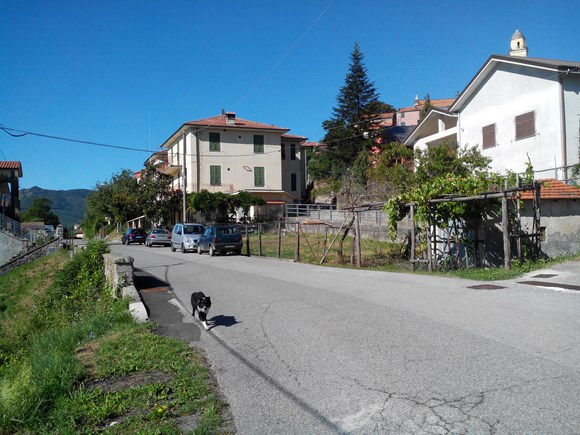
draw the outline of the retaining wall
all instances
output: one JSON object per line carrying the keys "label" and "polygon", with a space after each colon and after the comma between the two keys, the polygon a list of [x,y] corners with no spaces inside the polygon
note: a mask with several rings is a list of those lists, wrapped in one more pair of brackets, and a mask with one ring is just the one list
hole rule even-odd
{"label": "retaining wall", "polygon": [[62,239],[57,238],[42,245],[38,247],[34,248],[19,256],[14,258],[10,261],[4,265],[0,266],[0,275],[7,273],[16,268],[31,261],[35,260],[57,249],[62,249]]}

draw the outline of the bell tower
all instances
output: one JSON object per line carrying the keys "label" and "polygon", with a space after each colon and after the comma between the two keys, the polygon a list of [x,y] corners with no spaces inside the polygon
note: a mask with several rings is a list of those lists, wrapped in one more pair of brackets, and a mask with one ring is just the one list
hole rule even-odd
{"label": "bell tower", "polygon": [[509,56],[527,57],[528,51],[525,38],[523,34],[517,28],[511,38]]}

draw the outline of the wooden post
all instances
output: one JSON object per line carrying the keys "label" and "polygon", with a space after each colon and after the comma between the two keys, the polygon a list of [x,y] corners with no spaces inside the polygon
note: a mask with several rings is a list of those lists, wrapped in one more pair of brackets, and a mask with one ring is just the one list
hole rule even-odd
{"label": "wooden post", "polygon": [[277,250],[277,258],[280,259],[281,257],[281,221],[279,221],[278,224],[278,231]]}
{"label": "wooden post", "polygon": [[412,270],[415,271],[415,229],[414,214],[415,206],[413,203],[410,207],[411,229],[411,247],[410,258],[412,266]]}
{"label": "wooden post", "polygon": [[356,246],[356,264],[360,269],[362,263],[361,258],[362,254],[361,253],[360,220],[360,214],[361,213],[357,212],[355,214],[356,218],[355,222],[356,226],[355,238]]}
{"label": "wooden post", "polygon": [[295,262],[299,262],[300,260],[300,224],[298,221],[296,224],[296,238],[295,257]]}
{"label": "wooden post", "polygon": [[258,239],[259,243],[258,254],[259,256],[263,256],[262,247],[262,223],[258,223]]}
{"label": "wooden post", "polygon": [[540,237],[541,229],[541,221],[540,223],[541,215],[541,187],[539,182],[534,182],[534,199],[533,203],[534,211],[533,234],[535,234],[534,247],[536,259],[539,258],[541,251],[541,241]]}
{"label": "wooden post", "polygon": [[425,231],[426,239],[427,253],[428,267],[428,271],[431,272],[433,271],[433,264],[432,259],[433,255],[432,253],[430,229],[429,216],[427,216],[427,219],[425,225]]}
{"label": "wooden post", "polygon": [[503,240],[504,262],[504,269],[511,269],[510,241],[509,232],[509,211],[507,197],[505,193],[502,199],[502,228]]}

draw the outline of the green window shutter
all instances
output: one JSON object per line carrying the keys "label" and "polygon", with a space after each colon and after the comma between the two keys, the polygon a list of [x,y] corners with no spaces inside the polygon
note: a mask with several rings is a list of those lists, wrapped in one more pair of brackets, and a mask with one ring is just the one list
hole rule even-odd
{"label": "green window shutter", "polygon": [[221,185],[221,166],[210,166],[210,185]]}
{"label": "green window shutter", "polygon": [[262,135],[254,135],[254,153],[264,153],[264,136]]}
{"label": "green window shutter", "polygon": [[219,152],[221,149],[220,141],[221,143],[220,133],[213,132],[209,132],[209,149],[210,151]]}
{"label": "green window shutter", "polygon": [[265,186],[265,171],[264,167],[254,167],[254,185],[257,187],[261,187]]}

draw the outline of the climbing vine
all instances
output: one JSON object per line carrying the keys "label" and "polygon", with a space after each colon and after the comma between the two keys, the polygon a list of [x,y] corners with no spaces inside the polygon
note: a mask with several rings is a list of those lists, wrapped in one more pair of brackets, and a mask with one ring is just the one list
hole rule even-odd
{"label": "climbing vine", "polygon": [[447,195],[460,196],[472,196],[487,192],[497,192],[504,186],[505,178],[496,174],[480,173],[469,175],[459,176],[452,174],[437,177],[422,183],[400,195],[389,200],[384,207],[389,219],[389,234],[393,239],[397,235],[397,223],[406,216],[410,204],[416,205],[415,222],[425,222],[429,216],[436,225],[442,228],[446,228],[450,222],[461,219],[470,220],[481,218],[486,211],[486,207],[479,201],[430,203],[431,200]]}

